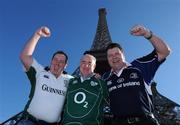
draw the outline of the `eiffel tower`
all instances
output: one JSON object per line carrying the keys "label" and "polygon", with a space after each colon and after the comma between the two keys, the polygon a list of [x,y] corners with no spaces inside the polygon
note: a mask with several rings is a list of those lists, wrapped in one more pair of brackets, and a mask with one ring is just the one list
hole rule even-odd
{"label": "eiffel tower", "polygon": [[[96,30],[96,34],[92,45],[90,50],[87,51],[87,52],[92,54],[93,55],[97,58],[97,65],[95,71],[96,72],[102,74],[110,69],[110,67],[107,61],[106,56],[105,48],[106,48],[108,44],[112,42],[111,37],[109,32],[107,23],[106,18],[106,10],[105,8],[101,8],[100,10],[99,8],[99,16],[98,25]],[[158,120],[160,123],[160,125],[180,125],[180,105],[176,103],[165,97],[158,92],[156,88],[157,83],[155,82],[153,82],[151,87],[153,94],[153,99],[155,110],[155,115]],[[19,113],[8,119],[2,123],[0,124],[3,125],[13,125],[17,123],[20,119],[22,115],[23,111]],[[111,125],[112,117],[111,112],[110,114],[109,110],[105,110],[105,125]],[[79,69],[77,68],[73,74],[74,75],[78,74],[79,73]]]}
{"label": "eiffel tower", "polygon": [[159,93],[156,88],[157,84],[157,83],[153,81],[152,84],[151,88],[152,90],[153,95],[153,99],[155,110],[155,115],[158,120],[160,123],[160,125],[180,125],[180,105],[172,101]]}
{"label": "eiffel tower", "polygon": [[[100,10],[99,8],[99,18],[97,27],[96,32],[96,34],[92,45],[90,50],[86,51],[86,53],[89,53],[96,57],[97,61],[96,62],[96,67],[95,72],[101,74],[99,75],[103,75],[103,73],[111,69],[110,68],[110,67],[107,61],[106,56],[106,48],[108,45],[108,44],[112,42],[111,37],[109,32],[107,23],[106,18],[106,12],[105,8],[101,8]],[[73,74],[74,75],[80,74],[79,73],[79,67],[78,67]]]}

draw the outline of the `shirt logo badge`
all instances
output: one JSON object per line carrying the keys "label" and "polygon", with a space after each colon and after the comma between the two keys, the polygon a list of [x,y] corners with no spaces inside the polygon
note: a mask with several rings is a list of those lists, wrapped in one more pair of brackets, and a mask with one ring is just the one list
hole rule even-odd
{"label": "shirt logo badge", "polygon": [[117,83],[121,83],[124,82],[124,78],[119,78],[117,81]]}
{"label": "shirt logo badge", "polygon": [[75,81],[74,80],[72,84],[75,84],[79,82],[76,80]]}
{"label": "shirt logo badge", "polygon": [[137,73],[131,73],[130,76],[130,78],[137,79],[138,77]]}
{"label": "shirt logo badge", "polygon": [[97,86],[99,84],[96,82],[92,81],[90,82],[91,86]]}
{"label": "shirt logo badge", "polygon": [[64,87],[66,87],[67,89],[69,81],[68,80],[64,80]]}

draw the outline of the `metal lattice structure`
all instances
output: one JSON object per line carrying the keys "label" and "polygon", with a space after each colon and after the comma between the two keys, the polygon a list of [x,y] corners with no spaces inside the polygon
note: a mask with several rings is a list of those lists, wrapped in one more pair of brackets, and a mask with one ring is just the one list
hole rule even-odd
{"label": "metal lattice structure", "polygon": [[154,100],[155,114],[156,117],[160,123],[160,125],[180,125],[180,105],[179,105],[171,100],[162,95],[157,91],[156,87],[157,83],[153,82],[152,85],[151,89],[152,89]]}
{"label": "metal lattice structure", "polygon": [[106,15],[107,13],[105,8],[101,8],[100,10],[99,8],[99,18],[97,27],[95,37],[92,45],[91,48],[92,51],[101,50],[106,49],[107,45],[112,42],[111,37],[109,32],[107,23],[106,19]]}
{"label": "metal lattice structure", "polygon": [[18,122],[18,120],[19,122],[22,116],[23,112],[24,111],[20,112],[17,114],[8,119],[2,123],[0,124],[3,125],[16,125]]}

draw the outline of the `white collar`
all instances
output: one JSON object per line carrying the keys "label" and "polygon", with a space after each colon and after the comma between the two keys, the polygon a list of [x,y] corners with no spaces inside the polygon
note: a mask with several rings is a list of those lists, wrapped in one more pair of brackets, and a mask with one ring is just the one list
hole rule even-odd
{"label": "white collar", "polygon": [[81,82],[86,81],[84,80],[89,80],[93,75],[94,77],[94,73],[91,74],[86,77],[83,77],[80,73],[80,78]]}

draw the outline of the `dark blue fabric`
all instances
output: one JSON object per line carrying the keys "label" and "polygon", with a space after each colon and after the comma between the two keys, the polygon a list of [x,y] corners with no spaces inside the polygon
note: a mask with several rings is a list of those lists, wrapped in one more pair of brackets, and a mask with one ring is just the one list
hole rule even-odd
{"label": "dark blue fabric", "polygon": [[148,92],[145,86],[145,83],[149,85],[155,74],[155,73],[160,65],[165,60],[159,61],[157,55],[155,51],[154,51],[148,55],[141,58],[135,60],[131,63],[132,65],[124,69],[119,77],[111,72],[108,72],[103,75],[103,79],[107,82],[108,92],[109,90],[110,103],[110,107],[114,115],[119,117],[136,116],[140,116],[148,114],[151,114],[153,111],[153,107],[152,103],[151,96]]}
{"label": "dark blue fabric", "polygon": [[132,62],[130,63],[135,67],[137,67],[140,71],[141,69],[142,74],[144,79],[147,84],[150,84],[152,79],[153,79],[155,74],[157,70],[161,63],[162,64],[165,60],[165,59],[161,61],[158,61],[158,57],[156,52],[155,50],[153,51],[149,54],[141,58],[139,58],[135,60]]}

